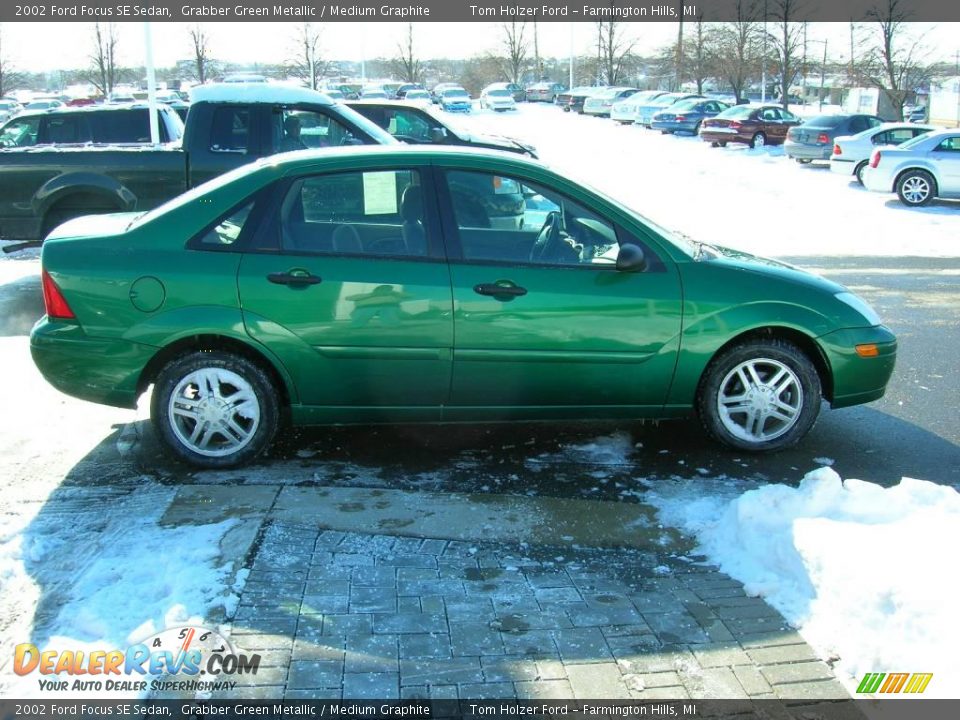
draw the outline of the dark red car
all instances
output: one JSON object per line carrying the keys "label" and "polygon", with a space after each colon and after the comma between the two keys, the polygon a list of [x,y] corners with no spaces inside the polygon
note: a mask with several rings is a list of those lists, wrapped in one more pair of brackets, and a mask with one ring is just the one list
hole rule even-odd
{"label": "dark red car", "polygon": [[728,143],[742,143],[754,147],[783,144],[790,128],[800,124],[801,119],[777,105],[737,105],[726,110],[711,118],[703,119],[699,133],[700,137],[714,146],[724,146]]}

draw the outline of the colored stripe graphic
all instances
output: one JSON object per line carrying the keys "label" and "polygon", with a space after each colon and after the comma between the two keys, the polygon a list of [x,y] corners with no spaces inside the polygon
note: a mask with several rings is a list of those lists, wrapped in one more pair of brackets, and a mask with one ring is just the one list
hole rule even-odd
{"label": "colored stripe graphic", "polygon": [[885,673],[866,673],[856,691],[858,693],[871,693],[875,692],[885,677]]}
{"label": "colored stripe graphic", "polygon": [[933,673],[914,673],[911,677],[909,682],[904,690],[905,693],[923,693],[933,676]]}
{"label": "colored stripe graphic", "polygon": [[879,693],[899,693],[909,676],[909,673],[892,673],[888,675],[886,680],[880,689]]}

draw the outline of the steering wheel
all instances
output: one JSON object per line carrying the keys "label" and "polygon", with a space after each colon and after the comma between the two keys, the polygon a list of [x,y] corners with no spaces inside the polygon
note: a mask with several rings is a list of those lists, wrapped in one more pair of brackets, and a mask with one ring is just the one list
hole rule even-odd
{"label": "steering wheel", "polygon": [[560,214],[556,211],[552,211],[547,214],[545,221],[531,250],[529,260],[540,262],[551,262],[558,253],[558,248],[562,242]]}

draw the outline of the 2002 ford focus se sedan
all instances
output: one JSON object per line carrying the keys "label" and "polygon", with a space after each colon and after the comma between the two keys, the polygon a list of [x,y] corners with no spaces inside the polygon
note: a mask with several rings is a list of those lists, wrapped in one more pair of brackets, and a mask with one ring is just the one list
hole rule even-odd
{"label": "2002 ford focus se sedan", "polygon": [[63,392],[94,402],[130,408],[152,384],[152,419],[162,440],[178,456],[199,466],[224,467],[248,462],[267,449],[281,423],[318,424],[674,417],[696,412],[709,435],[734,448],[763,451],[794,445],[814,425],[823,397],[837,408],[881,398],[894,366],[897,342],[868,305],[843,287],[792,267],[678,237],[612,200],[522,157],[460,148],[370,148],[293,152],[244,166],[144,214],[90,216],[69,221],[50,234],[42,250],[42,282],[47,314],[31,331],[32,355],[45,377]]}

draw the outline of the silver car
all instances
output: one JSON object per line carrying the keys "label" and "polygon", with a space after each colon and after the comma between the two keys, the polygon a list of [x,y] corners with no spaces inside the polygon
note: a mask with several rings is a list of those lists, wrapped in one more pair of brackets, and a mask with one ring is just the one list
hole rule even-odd
{"label": "silver car", "polygon": [[871,191],[888,193],[895,192],[905,205],[919,207],[927,204],[935,198],[960,199],[960,129],[955,128],[927,133],[896,147],[875,149],[862,175],[865,187]]}
{"label": "silver car", "polygon": [[833,151],[830,157],[830,168],[833,173],[855,177],[862,186],[862,174],[874,149],[880,146],[898,146],[918,136],[934,130],[934,126],[893,122],[880,125],[850,136],[839,136],[834,139]]}

